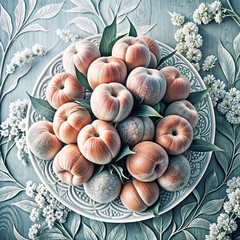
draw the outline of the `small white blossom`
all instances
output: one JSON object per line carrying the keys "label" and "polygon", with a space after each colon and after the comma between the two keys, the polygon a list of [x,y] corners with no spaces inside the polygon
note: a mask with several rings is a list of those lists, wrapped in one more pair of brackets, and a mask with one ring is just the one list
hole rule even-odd
{"label": "small white blossom", "polygon": [[45,199],[42,195],[38,193],[35,198],[35,202],[41,207],[44,207],[45,203]]}
{"label": "small white blossom", "polygon": [[1,130],[0,133],[1,136],[6,137],[10,134],[9,133],[8,129],[4,130]]}
{"label": "small white blossom", "polygon": [[197,10],[199,9],[196,9],[193,14],[193,21],[198,24],[200,25],[201,23],[201,15],[199,11]]}
{"label": "small white blossom", "polygon": [[79,40],[79,36],[76,34],[70,33],[70,31],[68,30],[63,29],[63,30],[58,29],[57,28],[56,33],[60,39],[64,40],[65,42],[69,42],[73,43]]}
{"label": "small white blossom", "polygon": [[228,187],[226,191],[227,193],[231,193],[235,191],[236,189],[240,188],[240,177],[238,176],[239,177],[234,177],[231,179],[227,181],[227,185]]}
{"label": "small white blossom", "polygon": [[225,98],[224,98],[222,102],[218,104],[218,105],[217,107],[219,112],[225,114],[229,111],[230,111],[231,107],[231,104],[229,100]]}
{"label": "small white blossom", "polygon": [[202,14],[208,10],[208,8],[207,4],[203,3],[201,3],[198,8],[199,13]]}
{"label": "small white blossom", "polygon": [[44,208],[43,209],[43,216],[46,216],[53,213],[53,209],[48,205]]}
{"label": "small white blossom", "polygon": [[194,61],[197,62],[201,60],[202,56],[202,54],[200,50],[195,48],[192,48],[188,50],[186,56],[190,61]]}
{"label": "small white blossom", "polygon": [[38,221],[40,216],[40,210],[41,209],[33,208],[30,215],[30,220],[34,222]]}
{"label": "small white blossom", "polygon": [[228,121],[233,124],[239,124],[240,122],[240,106],[236,106],[238,107],[233,107],[226,113],[226,117],[227,121]]}
{"label": "small white blossom", "polygon": [[212,223],[212,225],[211,223],[209,227],[210,231],[210,234],[213,235],[217,235],[218,234],[220,230],[219,225],[218,227],[216,223]]}
{"label": "small white blossom", "polygon": [[214,93],[219,99],[223,98],[226,92],[225,90],[225,86],[226,86],[224,82],[219,80],[220,79],[216,80],[215,80],[212,85],[212,89],[211,89]]}
{"label": "small white blossom", "polygon": [[203,78],[204,83],[207,85],[212,85],[212,84],[215,80],[215,76],[213,74],[209,74]]}
{"label": "small white blossom", "polygon": [[1,123],[3,124],[0,125],[0,128],[4,130],[8,128],[8,123],[9,122],[5,121]]}
{"label": "small white blossom", "polygon": [[63,216],[63,211],[56,211],[55,214],[56,219],[58,219],[58,220],[62,218]]}
{"label": "small white blossom", "polygon": [[21,131],[24,132],[26,131],[26,118],[24,118],[24,120],[23,118],[21,122],[20,120],[19,126],[18,126]]}
{"label": "small white blossom", "polygon": [[171,16],[171,21],[173,25],[180,26],[184,23],[184,16],[181,15],[175,12],[171,13],[172,12],[168,12]]}
{"label": "small white blossom", "polygon": [[216,22],[216,23],[220,24],[223,20],[223,14],[220,10],[215,16],[214,19]]}
{"label": "small white blossom", "polygon": [[6,68],[6,72],[7,74],[11,74],[15,72],[15,67],[13,63],[11,63],[7,65]]}
{"label": "small white blossom", "polygon": [[30,239],[35,239],[37,236],[39,230],[41,226],[40,224],[36,224],[32,225],[30,229],[29,228],[29,232],[28,235]]}
{"label": "small white blossom", "polygon": [[18,118],[17,117],[13,117],[9,119],[9,125],[12,127],[16,127],[18,124]]}
{"label": "small white blossom", "polygon": [[203,71],[208,71],[214,67],[215,67],[215,63],[217,59],[215,56],[211,55],[207,57],[206,58],[202,66]]}
{"label": "small white blossom", "polygon": [[15,140],[17,148],[23,149],[26,143],[26,141],[25,137],[23,137]]}
{"label": "small white blossom", "polygon": [[33,59],[33,53],[31,49],[27,48],[24,48],[26,49],[22,51],[22,52],[24,63],[30,63]]}
{"label": "small white blossom", "polygon": [[181,42],[179,42],[176,46],[176,48],[177,52],[182,53],[186,51],[186,47],[185,43]]}
{"label": "small white blossom", "polygon": [[39,44],[35,44],[32,48],[33,54],[39,56],[44,56],[46,53],[46,48],[43,46]]}
{"label": "small white blossom", "polygon": [[240,91],[238,90],[234,87],[232,88],[226,93],[226,98],[230,101],[228,102],[234,103],[238,103],[240,100]]}
{"label": "small white blossom", "polygon": [[189,23],[184,24],[183,29],[184,30],[182,30],[185,35],[189,34],[192,35],[196,35],[198,32],[198,28],[196,24],[192,22],[187,22]]}
{"label": "small white blossom", "polygon": [[215,1],[211,3],[209,7],[209,8],[213,15],[216,15],[219,10],[220,12],[222,5],[223,4],[219,1]]}
{"label": "small white blossom", "polygon": [[183,28],[181,28],[177,30],[174,36],[174,39],[178,42],[180,42],[184,40],[185,39],[185,35],[183,31]]}
{"label": "small white blossom", "polygon": [[46,216],[46,221],[48,225],[49,228],[53,228],[51,227],[55,224],[54,223],[56,220],[55,216],[52,214],[50,214]]}
{"label": "small white blossom", "polygon": [[26,195],[33,198],[35,194],[34,193],[34,189],[31,187],[26,187]]}
{"label": "small white blossom", "polygon": [[16,127],[12,127],[12,129],[10,131],[10,135],[14,136],[18,135],[18,129]]}
{"label": "small white blossom", "polygon": [[198,62],[196,63],[192,63],[192,64],[197,71],[200,71],[200,66]]}
{"label": "small white blossom", "polygon": [[202,15],[202,21],[204,25],[205,23],[205,25],[209,23],[212,19],[212,16],[208,13],[210,12],[204,12]]}

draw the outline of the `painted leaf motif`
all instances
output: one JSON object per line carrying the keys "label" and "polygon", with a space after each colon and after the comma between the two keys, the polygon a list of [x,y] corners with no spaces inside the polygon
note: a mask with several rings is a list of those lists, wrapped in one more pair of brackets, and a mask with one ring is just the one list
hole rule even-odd
{"label": "painted leaf motif", "polygon": [[36,5],[36,1],[38,0],[29,0],[29,16],[31,14],[34,9]]}
{"label": "painted leaf motif", "polygon": [[206,219],[202,218],[198,217],[200,218],[195,218],[188,226],[188,228],[201,228],[207,230],[209,230],[209,225],[212,223]]}
{"label": "painted leaf motif", "polygon": [[148,25],[140,26],[136,26],[136,28],[138,36],[144,35],[151,31],[157,24],[155,23],[156,24]]}
{"label": "painted leaf motif", "polygon": [[0,2],[1,15],[0,16],[0,25],[3,30],[8,33],[9,38],[11,38],[12,32],[12,23],[10,15],[8,13],[1,4]]}
{"label": "painted leaf motif", "polygon": [[12,186],[5,186],[1,188],[0,189],[0,202],[2,202],[10,199],[17,195],[21,190],[22,192],[22,189],[18,187]]}
{"label": "painted leaf motif", "polygon": [[97,236],[101,239],[105,239],[106,233],[106,228],[103,222],[90,219],[90,224],[91,228]]}
{"label": "painted leaf motif", "polygon": [[97,238],[93,231],[86,225],[83,223],[83,231],[85,239],[97,240]]}
{"label": "painted leaf motif", "polygon": [[98,32],[97,27],[94,21],[88,18],[84,17],[79,17],[75,18],[68,23],[72,23],[74,24],[80,29],[91,34],[97,34]]}
{"label": "painted leaf motif", "polygon": [[63,234],[57,233],[45,233],[36,237],[36,240],[57,240],[55,239],[62,240],[66,240],[69,238],[66,238]]}
{"label": "painted leaf motif", "polygon": [[237,155],[234,160],[232,165],[232,169],[235,169],[239,167],[240,165],[240,155]]}
{"label": "painted leaf motif", "polygon": [[70,229],[73,236],[74,237],[77,233],[79,229],[81,222],[81,217],[80,215],[76,213],[72,213],[72,217],[71,222]]}
{"label": "painted leaf motif", "polygon": [[115,8],[115,14],[113,15],[117,15],[119,11],[119,10],[122,0],[118,0]]}
{"label": "painted leaf motif", "polygon": [[107,5],[108,13],[108,21],[111,22],[112,22],[114,18],[114,14],[112,9],[111,8],[109,4],[109,1],[108,3],[108,7]]}
{"label": "painted leaf motif", "polygon": [[82,9],[82,11],[87,12],[97,13],[93,4],[91,0],[71,0],[73,3]]}
{"label": "painted leaf motif", "polygon": [[47,226],[44,227],[43,223],[42,225],[42,229],[40,229],[40,234],[49,233],[58,233],[62,234],[61,230],[55,227],[52,227],[51,229]]}
{"label": "painted leaf motif", "polygon": [[127,18],[130,24],[129,36],[136,37],[137,37],[137,33],[136,29],[128,17]]}
{"label": "painted leaf motif", "polygon": [[230,140],[233,141],[233,130],[232,125],[226,120],[227,119],[221,116],[216,116],[217,128],[218,131],[220,132]]}
{"label": "painted leaf motif", "polygon": [[220,152],[215,152],[215,155],[217,160],[221,166],[223,170],[225,173],[226,175],[228,168],[229,162],[227,158],[224,153]]}
{"label": "painted leaf motif", "polygon": [[34,23],[36,24],[31,24],[22,29],[19,35],[25,33],[25,32],[36,31],[46,31],[44,32],[49,31],[42,26],[43,25],[38,24]]}
{"label": "painted leaf motif", "polygon": [[18,0],[18,3],[16,7],[14,12],[15,16],[16,29],[18,30],[21,27],[25,17],[25,2],[22,0]]}
{"label": "painted leaf motif", "polygon": [[4,172],[0,171],[0,181],[14,181],[8,176],[10,175],[8,175]]}
{"label": "painted leaf motif", "polygon": [[198,203],[199,201],[200,203],[200,197],[199,193],[195,188],[192,192],[195,197]]}
{"label": "painted leaf motif", "polygon": [[193,234],[188,231],[184,230],[183,230],[184,235],[185,233],[186,240],[196,240],[196,238],[192,235]]}
{"label": "painted leaf motif", "polygon": [[143,234],[141,234],[143,238],[141,239],[146,240],[157,240],[156,236],[152,230],[147,226],[141,222],[139,222],[140,228],[141,226],[142,233]]}
{"label": "painted leaf motif", "polygon": [[14,224],[13,225],[13,230],[14,236],[15,236],[17,240],[28,240],[22,236],[17,230]]}
{"label": "painted leaf motif", "polygon": [[219,39],[218,48],[218,56],[220,65],[223,72],[226,78],[228,83],[233,84],[235,77],[235,66],[234,61],[231,55],[223,46],[220,40]]}
{"label": "painted leaf motif", "polygon": [[127,235],[126,227],[125,224],[118,224],[110,233],[107,238],[107,240],[125,240]]}
{"label": "painted leaf motif", "polygon": [[122,16],[123,15],[127,14],[131,12],[135,9],[136,9],[139,4],[141,0],[134,0],[132,1],[128,4],[118,13],[118,17]]}
{"label": "painted leaf motif", "polygon": [[208,193],[209,192],[218,186],[218,180],[217,175],[215,171],[211,171],[213,172],[210,172],[208,176],[206,177],[205,184],[205,193]]}
{"label": "painted leaf motif", "polygon": [[180,210],[182,221],[184,221],[189,216],[197,204],[196,202],[191,202],[193,203],[189,203],[185,205],[181,208],[181,212]]}
{"label": "painted leaf motif", "polygon": [[89,9],[87,9],[79,7],[77,7],[67,10],[63,10],[64,12],[68,12],[75,13],[76,12],[81,13],[85,13],[89,12]]}
{"label": "painted leaf motif", "polygon": [[0,39],[0,46],[2,50],[2,52],[4,52],[4,48],[2,43]]}
{"label": "painted leaf motif", "polygon": [[161,233],[161,234],[165,232],[170,225],[172,220],[172,210],[168,211],[168,212],[153,219],[153,225],[156,230],[160,233]]}
{"label": "painted leaf motif", "polygon": [[207,202],[202,206],[200,210],[199,215],[202,214],[211,215],[215,214],[221,210],[223,203],[225,199],[226,198],[221,198],[223,199],[217,199],[211,200]]}
{"label": "painted leaf motif", "polygon": [[187,100],[193,104],[194,105],[202,101],[203,100],[210,89],[205,89],[203,90],[192,92],[190,94],[186,100]]}
{"label": "painted leaf motif", "polygon": [[233,47],[237,58],[238,57],[240,56],[240,32],[236,37],[233,42]]}
{"label": "painted leaf motif", "polygon": [[198,152],[202,152],[217,151],[224,151],[215,145],[209,142],[202,139],[193,139],[191,146],[190,145],[189,150]]}
{"label": "painted leaf motif", "polygon": [[51,4],[43,7],[38,10],[33,18],[34,20],[37,19],[49,19],[57,15],[60,11],[63,6],[64,2],[63,2],[59,4]]}
{"label": "painted leaf motif", "polygon": [[35,202],[27,200],[23,200],[15,203],[12,203],[12,205],[16,206],[24,211],[28,213],[31,213],[32,209],[37,208],[39,208],[38,204],[35,203]]}

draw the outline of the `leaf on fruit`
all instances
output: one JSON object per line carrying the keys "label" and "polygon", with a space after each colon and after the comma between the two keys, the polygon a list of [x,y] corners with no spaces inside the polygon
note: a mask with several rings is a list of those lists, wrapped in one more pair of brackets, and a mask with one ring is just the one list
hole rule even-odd
{"label": "leaf on fruit", "polygon": [[136,37],[137,37],[137,33],[136,29],[128,17],[127,18],[128,22],[129,20],[130,25],[129,36]]}
{"label": "leaf on fruit", "polygon": [[117,41],[127,35],[125,34],[123,34],[117,37],[112,41],[109,43],[108,50],[109,51],[108,53],[109,57],[112,53],[112,49],[114,45]]}
{"label": "leaf on fruit", "polygon": [[[129,178],[125,176],[123,172],[123,168],[114,164],[110,164],[110,167],[116,172],[120,179],[122,183],[124,183],[123,181],[123,177],[124,178],[128,180]],[[109,172],[112,174],[112,171]]]}
{"label": "leaf on fruit", "polygon": [[109,46],[112,41],[116,38],[117,26],[116,21],[117,17],[116,15],[112,23],[104,28],[104,29],[101,40],[100,41],[99,49],[101,56],[109,56]]}
{"label": "leaf on fruit", "polygon": [[167,106],[166,105],[164,102],[159,102],[160,109],[159,112],[163,117]]}
{"label": "leaf on fruit", "polygon": [[209,92],[210,88],[202,90],[199,91],[191,92],[186,100],[190,102],[190,103],[194,105],[202,101],[205,97],[208,92]]}
{"label": "leaf on fruit", "polygon": [[131,154],[135,154],[135,152],[131,151],[128,145],[124,145],[126,146],[122,147],[118,154],[113,160],[113,162],[117,162],[122,159],[122,158]]}
{"label": "leaf on fruit", "polygon": [[189,150],[198,152],[202,152],[219,151],[225,151],[215,145],[209,142],[202,139],[193,139],[191,146],[190,145]]}
{"label": "leaf on fruit", "polygon": [[160,104],[158,103],[153,106],[152,107],[158,112],[160,112]]}
{"label": "leaf on fruit", "polygon": [[91,103],[87,100],[83,99],[75,99],[75,102],[79,104],[80,106],[84,108],[89,112],[93,114],[90,104]]}
{"label": "leaf on fruit", "polygon": [[100,174],[103,170],[105,166],[106,165],[101,165],[95,164],[94,169],[94,175],[93,173],[94,176]]}
{"label": "leaf on fruit", "polygon": [[142,103],[144,99],[145,98],[134,98],[134,107],[138,106],[138,105],[142,104]]}
{"label": "leaf on fruit", "polygon": [[154,108],[147,105],[141,104],[134,107],[134,108],[131,114],[131,115],[135,116],[144,117],[156,117],[163,118]]}
{"label": "leaf on fruit", "polygon": [[176,55],[174,54],[178,51],[176,50],[174,51],[160,59],[158,66],[155,68],[159,68],[162,63],[163,65],[163,63],[174,55]]}
{"label": "leaf on fruit", "polygon": [[36,98],[27,93],[31,101],[33,107],[36,111],[38,113],[42,116],[46,118],[47,120],[52,122],[56,111],[56,109],[55,109],[49,104],[47,100],[43,100],[43,99]]}
{"label": "leaf on fruit", "polygon": [[87,77],[76,68],[76,65],[75,68],[76,76],[80,84],[86,89],[91,92],[93,91],[90,85],[89,85]]}
{"label": "leaf on fruit", "polygon": [[156,217],[160,216],[159,215],[159,208],[161,201],[160,203],[160,198],[158,198],[158,200],[151,206],[145,211],[143,212],[146,213],[151,213]]}

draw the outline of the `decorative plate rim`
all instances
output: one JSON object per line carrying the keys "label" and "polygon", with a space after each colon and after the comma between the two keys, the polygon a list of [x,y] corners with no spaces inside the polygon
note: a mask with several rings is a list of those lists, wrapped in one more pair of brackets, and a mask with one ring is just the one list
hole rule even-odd
{"label": "decorative plate rim", "polygon": [[[49,182],[45,179],[40,170],[37,164],[37,161],[31,151],[29,149],[29,156],[34,169],[37,175],[41,181],[48,189],[55,198],[60,202],[73,211],[81,215],[89,218],[94,220],[112,223],[125,223],[136,222],[146,220],[156,216],[152,213],[150,211],[148,215],[138,216],[135,221],[134,218],[116,219],[112,218],[110,219],[106,219],[87,212],[82,212],[81,209],[75,208],[69,204],[66,200],[57,194],[50,186]],[[208,152],[205,157],[206,159],[205,163],[199,174],[198,178],[186,192],[167,208],[159,211],[159,215],[163,214],[168,211],[172,209],[184,200],[196,187],[202,178],[206,171],[209,164],[211,158],[212,152]],[[210,130],[212,134],[210,142],[214,143],[216,128],[215,116],[213,106],[209,94],[207,94],[208,102],[210,109],[210,117],[212,121],[212,125]],[[192,71],[199,81],[199,83],[203,89],[207,89],[200,75],[190,62],[186,58],[177,52],[176,54]],[[63,53],[63,51],[54,57],[43,69],[40,74],[34,86],[32,92],[32,96],[38,88],[38,84],[46,72],[49,68]],[[158,44],[171,52],[175,50],[164,43],[160,42],[161,41],[156,40]],[[27,115],[27,129],[29,129],[29,122],[31,111],[31,103],[28,108]],[[102,34],[99,34],[84,38],[89,40],[98,39]]]}

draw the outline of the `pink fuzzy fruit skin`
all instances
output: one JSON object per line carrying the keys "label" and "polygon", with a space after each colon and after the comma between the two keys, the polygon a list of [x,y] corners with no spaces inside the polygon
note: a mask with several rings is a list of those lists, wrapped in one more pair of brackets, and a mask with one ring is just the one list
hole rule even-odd
{"label": "pink fuzzy fruit skin", "polygon": [[127,157],[126,165],[129,172],[133,177],[140,181],[146,182],[150,182],[153,181],[158,178],[164,173],[167,168],[168,164],[168,156],[166,152],[159,144],[149,141],[144,141],[139,143],[134,147],[132,151],[136,154],[132,154]]}
{"label": "pink fuzzy fruit skin", "polygon": [[123,187],[120,196],[122,202],[125,207],[131,211],[136,212],[141,212],[145,211],[148,207],[154,204],[157,200],[159,196],[159,187],[158,187],[156,182],[142,182],[138,180],[134,179],[131,179],[133,180],[127,182]]}
{"label": "pink fuzzy fruit skin", "polygon": [[130,113],[133,107],[134,100],[132,94],[128,91],[126,87],[119,83],[110,83],[108,84],[101,84],[97,87],[94,90],[91,97],[90,102],[91,108],[94,114],[98,119],[106,121],[119,122],[125,119]]}
{"label": "pink fuzzy fruit skin", "polygon": [[89,68],[88,73],[87,75],[90,86],[94,89],[99,85],[103,83],[107,83],[116,82],[123,84],[125,82],[127,75],[127,69],[125,64],[121,59],[114,57],[110,56],[108,57],[103,57],[99,58],[92,62],[92,63]]}
{"label": "pink fuzzy fruit skin", "polygon": [[181,154],[189,148],[192,142],[193,138],[193,131],[192,127],[189,122],[185,119],[177,115],[170,115],[165,117],[157,124],[156,129],[156,142],[162,146],[166,151],[168,154],[175,155]]}
{"label": "pink fuzzy fruit skin", "polygon": [[165,67],[160,70],[164,75],[166,79],[167,87],[166,92],[163,98],[163,99],[166,103],[170,103],[174,101],[183,100],[187,98],[189,96],[191,88],[191,85],[189,81],[186,77],[181,75],[179,70],[176,67],[172,66],[167,66],[169,67]]}
{"label": "pink fuzzy fruit skin", "polygon": [[113,158],[117,155],[120,149],[121,145],[120,138],[114,126],[109,123],[105,122],[101,120],[95,120],[90,124],[84,127],[80,132],[78,136],[78,146],[81,152],[85,158],[94,163],[99,164],[106,164],[111,162]]}
{"label": "pink fuzzy fruit skin", "polygon": [[57,137],[54,133],[53,129],[53,125],[51,122],[43,121],[38,121],[33,124],[28,130],[26,136],[27,145],[31,152],[37,157],[41,159],[48,160],[50,160],[55,157],[55,155],[59,152],[62,147],[62,143]]}
{"label": "pink fuzzy fruit skin", "polygon": [[186,186],[189,181],[191,172],[190,165],[187,159],[182,155],[179,155],[175,156],[170,156],[169,161],[169,163],[168,167],[166,171],[158,180],[159,185],[164,189],[168,191],[178,191],[182,189]]}
{"label": "pink fuzzy fruit skin", "polygon": [[147,117],[141,117],[129,116],[121,122],[117,123],[116,127],[120,137],[123,144],[127,144],[131,147],[135,146],[138,143],[142,141],[152,140],[154,139],[155,131],[155,127],[151,119]]}
{"label": "pink fuzzy fruit skin", "polygon": [[126,36],[117,41],[114,45],[112,51],[112,56],[122,59],[125,63],[129,72],[135,68],[141,66],[146,67],[149,65],[150,61],[151,58],[149,49],[146,43],[142,40],[141,39],[129,36]]}
{"label": "pink fuzzy fruit skin", "polygon": [[83,98],[84,94],[83,93],[83,88],[80,84],[75,76],[69,73],[60,73],[56,75],[51,79],[47,88],[46,95],[48,101],[53,108],[57,109],[64,104],[68,102],[72,102],[77,98]]}
{"label": "pink fuzzy fruit skin", "polygon": [[53,169],[56,174],[61,181],[69,185],[76,186],[80,185],[88,181],[92,175],[94,170],[94,164],[87,160],[81,153],[77,145],[73,144],[69,144],[64,146],[60,152],[55,156],[53,163]]}
{"label": "pink fuzzy fruit skin", "polygon": [[53,128],[56,135],[62,142],[67,143],[65,144],[77,143],[77,137],[81,129],[86,125],[91,123],[92,121],[90,113],[84,108],[80,107],[77,103],[73,103],[71,102],[63,105],[59,108],[55,114],[53,122]]}
{"label": "pink fuzzy fruit skin", "polygon": [[87,72],[90,65],[94,60],[100,57],[100,53],[97,46],[93,43],[87,40],[82,40],[71,44],[71,45],[67,47],[63,54],[62,62],[64,67],[65,71],[74,75],[76,75],[75,68],[75,66],[82,73],[86,76],[87,76]]}
{"label": "pink fuzzy fruit skin", "polygon": [[167,107],[165,112],[165,116],[172,115],[178,115],[186,119],[191,125],[193,129],[195,128],[198,122],[198,113],[194,106],[188,101],[186,100],[180,100],[182,101],[177,101],[172,103]]}
{"label": "pink fuzzy fruit skin", "polygon": [[128,90],[132,93],[135,98],[143,98],[143,103],[152,106],[160,102],[160,101],[163,97],[165,94],[167,85],[166,84],[166,80],[163,74],[158,70],[154,69],[150,69],[142,67],[137,67],[130,73],[127,79],[126,86]]}
{"label": "pink fuzzy fruit skin", "polygon": [[148,66],[148,68],[156,68],[158,65],[161,58],[161,53],[160,48],[156,41],[153,39],[147,36],[139,36],[138,38],[144,41],[148,47],[150,51],[150,55],[151,57],[150,62]]}

